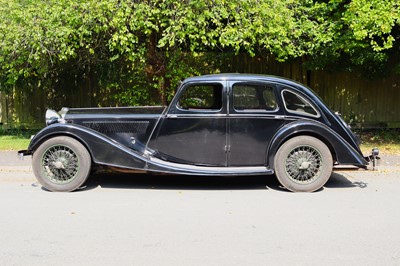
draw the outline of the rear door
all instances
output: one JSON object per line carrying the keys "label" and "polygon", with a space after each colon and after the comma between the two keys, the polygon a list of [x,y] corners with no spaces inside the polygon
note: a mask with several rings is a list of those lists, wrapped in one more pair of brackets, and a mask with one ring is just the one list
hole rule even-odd
{"label": "rear door", "polygon": [[258,81],[250,82],[233,81],[228,84],[230,89],[229,94],[229,110],[228,129],[229,133],[228,146],[229,151],[228,166],[258,166],[265,165],[267,147],[270,141],[276,132],[284,123],[284,113],[283,108],[280,108],[278,98],[277,86],[272,83]]}
{"label": "rear door", "polygon": [[212,82],[190,83],[184,85],[171,104],[168,113],[161,123],[156,145],[158,153],[162,159],[173,162],[198,165],[213,166],[227,166],[227,154],[226,150],[227,140],[227,116],[226,81],[220,82]]}

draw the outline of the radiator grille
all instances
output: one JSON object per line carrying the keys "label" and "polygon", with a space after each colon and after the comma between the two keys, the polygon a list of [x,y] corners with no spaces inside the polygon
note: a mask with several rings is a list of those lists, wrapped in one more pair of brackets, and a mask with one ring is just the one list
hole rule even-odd
{"label": "radiator grille", "polygon": [[145,133],[149,124],[149,121],[87,121],[82,123],[83,126],[87,127],[102,133],[134,133],[141,134]]}

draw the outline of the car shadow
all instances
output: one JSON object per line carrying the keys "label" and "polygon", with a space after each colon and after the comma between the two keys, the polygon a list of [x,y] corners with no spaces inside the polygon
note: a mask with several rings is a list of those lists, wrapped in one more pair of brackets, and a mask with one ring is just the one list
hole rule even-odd
{"label": "car shadow", "polygon": [[278,189],[280,185],[274,176],[249,176],[231,177],[209,176],[174,175],[131,174],[107,173],[100,173],[91,175],[85,185],[79,190],[89,190],[99,187],[106,188],[129,189],[148,189],[171,190],[259,190]]}
{"label": "car shadow", "polygon": [[366,188],[368,185],[369,184],[362,181],[358,181],[354,182],[351,181],[342,174],[337,172],[333,172],[330,178],[326,184],[325,183],[324,187],[329,188]]}
{"label": "car shadow", "polygon": [[[91,175],[83,187],[77,191],[84,191],[94,189],[98,187],[113,189],[144,189],[167,190],[270,190],[268,189],[284,192],[291,192],[282,187],[275,175],[267,176],[241,176],[231,177],[209,176],[170,175],[136,174],[106,173],[99,173]],[[368,184],[363,182],[353,182],[346,178],[344,175],[334,172],[324,187],[316,192],[322,191],[326,188],[366,188]]]}

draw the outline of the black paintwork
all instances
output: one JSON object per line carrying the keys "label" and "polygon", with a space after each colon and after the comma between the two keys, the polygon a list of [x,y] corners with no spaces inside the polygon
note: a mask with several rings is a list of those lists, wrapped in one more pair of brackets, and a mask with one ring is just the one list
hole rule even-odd
{"label": "black paintwork", "polygon": [[[231,74],[220,74],[189,78],[183,81],[175,97],[169,107],[111,108],[95,108],[69,109],[60,121],[43,129],[33,138],[25,154],[32,154],[43,141],[54,136],[64,135],[76,138],[86,146],[95,164],[148,171],[172,173],[206,175],[230,175],[273,174],[273,159],[280,145],[290,138],[299,135],[310,135],[319,138],[331,149],[334,160],[339,164],[352,165],[365,168],[368,164],[361,153],[357,138],[340,118],[325,105],[319,97],[308,88],[296,82],[279,77],[259,75]],[[272,88],[277,101],[277,108],[270,110],[236,110],[233,106],[232,86],[239,83],[268,85]],[[181,109],[178,104],[181,95],[190,85],[217,84],[222,87],[222,108],[217,110]],[[287,111],[282,100],[282,90],[293,92],[310,102],[319,113],[317,118]]]}

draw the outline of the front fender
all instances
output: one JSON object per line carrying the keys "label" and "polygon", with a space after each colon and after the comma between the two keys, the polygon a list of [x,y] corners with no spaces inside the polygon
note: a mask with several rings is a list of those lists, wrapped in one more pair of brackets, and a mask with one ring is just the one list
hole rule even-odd
{"label": "front fender", "polygon": [[74,124],[60,124],[51,125],[43,129],[37,134],[33,138],[30,143],[28,149],[28,153],[33,154],[38,147],[45,141],[50,138],[58,136],[68,136],[76,139],[82,143],[88,150],[93,161],[98,164],[144,170],[147,164],[147,158],[141,153],[128,148],[122,145],[110,138],[98,132],[82,126]]}
{"label": "front fender", "polygon": [[267,150],[266,160],[267,159],[266,165],[268,165],[270,169],[274,169],[274,159],[277,152],[281,145],[290,138],[301,135],[307,135],[315,137],[324,142],[330,149],[334,158],[339,164],[348,165],[352,165],[364,168],[369,164],[360,153],[338,134],[330,128],[321,123],[312,121],[294,121],[282,127],[274,136]]}

